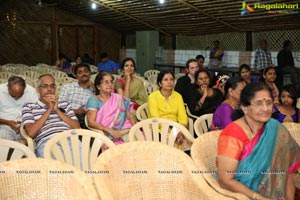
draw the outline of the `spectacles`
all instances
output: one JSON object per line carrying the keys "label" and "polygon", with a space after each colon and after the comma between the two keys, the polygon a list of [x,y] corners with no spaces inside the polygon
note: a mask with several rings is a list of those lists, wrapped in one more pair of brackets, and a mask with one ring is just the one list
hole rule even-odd
{"label": "spectacles", "polygon": [[107,84],[105,85],[112,84],[113,84],[113,80],[104,80],[106,81],[102,81],[101,84]]}
{"label": "spectacles", "polygon": [[263,101],[259,101],[249,104],[255,107],[256,109],[261,110],[259,109],[264,109],[264,107],[265,105],[267,109],[272,109],[274,105],[274,104],[273,100],[267,100]]}
{"label": "spectacles", "polygon": [[55,84],[47,85],[49,84],[45,84],[38,86],[44,89],[49,89],[47,88],[55,89],[56,87],[56,85]]}

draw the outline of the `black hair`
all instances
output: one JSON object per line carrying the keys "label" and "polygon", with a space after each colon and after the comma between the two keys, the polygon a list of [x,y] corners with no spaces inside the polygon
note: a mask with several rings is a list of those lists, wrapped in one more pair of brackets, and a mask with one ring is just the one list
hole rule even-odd
{"label": "black hair", "polygon": [[228,92],[230,88],[235,89],[237,88],[238,84],[244,82],[245,84],[245,80],[243,78],[239,77],[230,77],[226,82],[224,88],[225,93],[224,96],[226,98],[228,94]]}
{"label": "black hair", "polygon": [[265,81],[264,75],[266,75],[269,70],[274,69],[276,73],[277,76],[276,68],[273,66],[269,66],[265,68],[262,73],[260,79],[261,81]]}
{"label": "black hair", "polygon": [[97,89],[98,84],[99,86],[102,80],[103,80],[104,76],[108,76],[107,75],[111,76],[114,81],[114,78],[110,72],[107,72],[102,70],[100,71],[99,72],[95,78],[94,82],[95,90],[95,94],[98,95],[100,94],[100,92],[98,88]]}
{"label": "black hair", "polygon": [[109,57],[107,56],[109,55],[105,52],[103,53],[101,53],[100,56],[101,59]]}
{"label": "black hair", "polygon": [[241,66],[240,64],[239,71],[239,75],[241,75],[241,71],[244,69],[249,70],[247,71],[251,72],[251,69],[249,65],[247,64],[242,64]]}
{"label": "black hair", "polygon": [[205,60],[205,59],[203,55],[198,55],[194,58],[197,60],[200,60],[198,59],[202,58],[204,62]]}
{"label": "black hair", "polygon": [[203,72],[206,73],[210,81],[212,81],[210,79],[210,75],[208,71],[206,70],[199,69],[195,74],[194,76],[195,80],[196,83],[198,79],[198,75]]}
{"label": "black hair", "polygon": [[162,70],[162,72],[161,70],[157,77],[157,84],[161,89],[161,84],[163,77],[167,74],[171,74],[174,80],[175,78],[175,76],[173,72],[171,71],[166,70]]}
{"label": "black hair", "polygon": [[[251,82],[245,86],[241,93],[240,100],[240,105],[243,106],[249,106],[251,103],[251,101],[254,97],[257,92],[265,90],[269,92],[271,98],[273,99],[271,91],[267,84],[263,82]],[[240,107],[239,108],[235,110],[231,116],[232,120],[233,121],[244,116],[244,114]]]}
{"label": "black hair", "polygon": [[129,57],[127,58],[125,58],[122,62],[121,66],[121,70],[123,70],[126,62],[128,61],[132,61],[134,67],[134,71],[136,69],[136,65],[134,59]]}
{"label": "black hair", "polygon": [[26,86],[25,80],[21,77],[17,76],[11,76],[8,80],[8,88],[11,88],[12,86],[17,84],[23,87],[24,89]]}
{"label": "black hair", "polygon": [[297,101],[298,96],[297,91],[294,85],[290,84],[287,85],[286,84],[280,92],[279,97],[279,101],[282,105],[281,96],[282,92],[284,91],[288,92],[293,100],[293,107],[296,107]]}
{"label": "black hair", "polygon": [[290,40],[285,40],[283,44],[283,47],[284,49],[288,47],[291,42]]}
{"label": "black hair", "polygon": [[189,64],[193,62],[199,63],[198,62],[196,59],[190,59],[186,62],[186,66],[184,66],[188,69],[189,68]]}
{"label": "black hair", "polygon": [[77,75],[77,72],[79,68],[83,67],[87,68],[90,73],[91,71],[90,66],[88,64],[84,63],[80,63],[80,64],[75,65],[74,70],[75,75]]}

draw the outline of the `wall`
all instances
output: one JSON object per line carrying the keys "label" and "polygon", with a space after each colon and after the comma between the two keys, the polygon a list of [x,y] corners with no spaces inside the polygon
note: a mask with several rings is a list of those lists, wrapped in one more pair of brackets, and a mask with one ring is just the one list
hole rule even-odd
{"label": "wall", "polygon": [[[119,51],[121,44],[121,33],[90,21],[84,18],[79,17],[74,14],[50,6],[41,7],[37,5],[37,1],[27,0],[17,0],[13,1],[1,1],[0,6],[0,64],[13,63],[21,63],[29,65],[35,65],[38,63],[54,64],[57,58],[59,52],[66,54],[69,58],[73,60],[76,54],[82,55],[87,52],[96,62],[99,61],[99,54],[105,51],[109,54],[111,59],[118,61],[119,57]],[[15,24],[6,20],[7,13],[11,16],[14,12],[16,16]]]}

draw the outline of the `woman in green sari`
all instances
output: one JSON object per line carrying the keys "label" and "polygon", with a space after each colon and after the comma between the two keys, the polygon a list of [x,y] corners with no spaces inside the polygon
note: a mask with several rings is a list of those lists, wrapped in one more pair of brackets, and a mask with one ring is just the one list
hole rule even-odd
{"label": "woman in green sari", "polygon": [[121,69],[124,75],[120,78],[116,80],[115,85],[116,92],[121,95],[127,98],[131,99],[131,100],[134,104],[134,108],[135,110],[141,105],[147,102],[147,98],[148,98],[145,90],[144,85],[142,80],[134,76],[135,68],[136,68],[135,63],[135,61],[131,58],[127,58],[122,62]]}

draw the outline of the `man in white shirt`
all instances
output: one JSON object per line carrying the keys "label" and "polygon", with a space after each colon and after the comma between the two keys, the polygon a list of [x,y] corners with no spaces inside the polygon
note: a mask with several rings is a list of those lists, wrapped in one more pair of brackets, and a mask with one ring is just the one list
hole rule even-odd
{"label": "man in white shirt", "polygon": [[86,128],[85,124],[84,119],[86,113],[86,109],[85,108],[88,98],[93,95],[93,92],[94,88],[93,83],[88,79],[90,79],[91,71],[89,65],[88,65],[84,63],[79,63],[81,64],[76,65],[74,71],[75,74],[78,80],[77,82],[69,83],[63,86],[63,87],[60,92],[59,97],[59,101],[65,101],[69,103],[70,104],[80,123],[81,128]]}
{"label": "man in white shirt", "polygon": [[25,103],[31,102],[35,102],[39,99],[36,90],[31,86],[26,84],[24,79],[20,77],[16,76],[9,77],[8,83],[0,84],[0,139],[7,139],[16,141],[21,139],[20,130],[21,116],[22,108]]}

